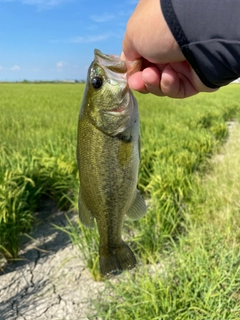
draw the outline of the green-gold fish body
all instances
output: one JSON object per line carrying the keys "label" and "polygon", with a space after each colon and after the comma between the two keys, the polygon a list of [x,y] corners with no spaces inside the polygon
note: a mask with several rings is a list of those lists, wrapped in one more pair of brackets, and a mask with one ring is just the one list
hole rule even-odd
{"label": "green-gold fish body", "polygon": [[84,96],[79,115],[77,153],[80,180],[79,203],[79,216],[82,223],[87,227],[92,228],[96,219],[100,238],[99,251],[100,270],[103,276],[108,276],[120,273],[123,270],[133,268],[136,264],[135,256],[129,247],[122,239],[122,228],[125,215],[133,219],[138,219],[146,213],[146,206],[144,201],[136,187],[137,183],[139,160],[139,123],[138,108],[136,100],[128,86],[126,77],[128,69],[127,64],[118,57],[105,55],[96,49],[94,60],[89,68]]}

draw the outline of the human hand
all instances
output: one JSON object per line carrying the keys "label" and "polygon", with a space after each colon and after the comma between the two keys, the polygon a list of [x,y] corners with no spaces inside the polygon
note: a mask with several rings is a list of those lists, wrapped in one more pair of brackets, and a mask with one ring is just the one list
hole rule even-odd
{"label": "human hand", "polygon": [[132,61],[141,58],[143,63],[141,70],[131,75],[128,80],[129,86],[134,90],[144,93],[151,93],[160,96],[168,96],[172,98],[186,98],[201,92],[212,92],[217,90],[208,87],[203,84],[182,53],[165,20],[162,13],[159,0],[140,0],[136,8],[128,22],[125,35],[123,41],[123,52],[121,56],[123,60]]}

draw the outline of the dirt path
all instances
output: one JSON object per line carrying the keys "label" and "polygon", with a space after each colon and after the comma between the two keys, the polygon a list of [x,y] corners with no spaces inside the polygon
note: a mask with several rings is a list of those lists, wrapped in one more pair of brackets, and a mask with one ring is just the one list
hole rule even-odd
{"label": "dirt path", "polygon": [[[88,271],[84,268],[84,264],[81,260],[77,251],[71,244],[68,236],[62,232],[53,228],[51,224],[53,223],[59,226],[63,226],[67,223],[63,212],[54,213],[49,219],[49,208],[41,212],[41,218],[45,220],[44,224],[40,225],[31,235],[34,240],[26,239],[20,255],[23,260],[8,265],[0,274],[0,320],[44,320],[48,319],[63,320],[81,320],[89,319],[88,315],[93,319],[98,319],[91,305],[91,300],[98,297],[99,292],[103,289],[105,283],[101,283],[93,281]],[[57,211],[52,206],[51,211]]]}

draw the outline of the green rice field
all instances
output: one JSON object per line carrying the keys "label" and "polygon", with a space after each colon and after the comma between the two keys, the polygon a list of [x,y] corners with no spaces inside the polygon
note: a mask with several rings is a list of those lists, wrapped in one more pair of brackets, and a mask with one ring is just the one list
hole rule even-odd
{"label": "green rice field", "polygon": [[[198,95],[184,100],[176,100],[145,95],[135,94],[139,104],[141,136],[141,158],[138,187],[149,205],[148,214],[136,222],[126,218],[122,237],[130,244],[138,259],[138,265],[134,270],[112,280],[106,280],[106,291],[107,299],[95,303],[98,314],[102,319],[125,320],[130,319],[167,319],[171,320],[194,319],[240,319],[240,153],[238,144],[231,144],[227,154],[225,149],[229,134],[228,121],[236,123],[240,117],[240,85],[232,84],[215,93]],[[0,256],[11,261],[18,258],[18,253],[21,247],[21,235],[29,233],[38,222],[35,213],[44,197],[51,197],[56,201],[59,207],[67,212],[77,210],[78,189],[79,185],[76,158],[76,144],[78,115],[84,88],[83,84],[10,84],[0,84],[0,138]],[[101,280],[98,264],[98,237],[97,230],[88,230],[79,223],[73,223],[69,218],[69,226],[63,231],[68,233],[74,244],[79,247],[93,278],[97,281]],[[240,129],[235,125],[234,133],[240,137]],[[222,160],[217,160],[220,154],[224,155]]]}

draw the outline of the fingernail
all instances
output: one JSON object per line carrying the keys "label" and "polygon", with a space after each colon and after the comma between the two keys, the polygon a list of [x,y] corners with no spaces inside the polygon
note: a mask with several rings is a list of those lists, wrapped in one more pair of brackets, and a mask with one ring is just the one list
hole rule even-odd
{"label": "fingernail", "polygon": [[124,52],[122,50],[121,56],[120,54],[120,59],[125,60],[126,60]]}

